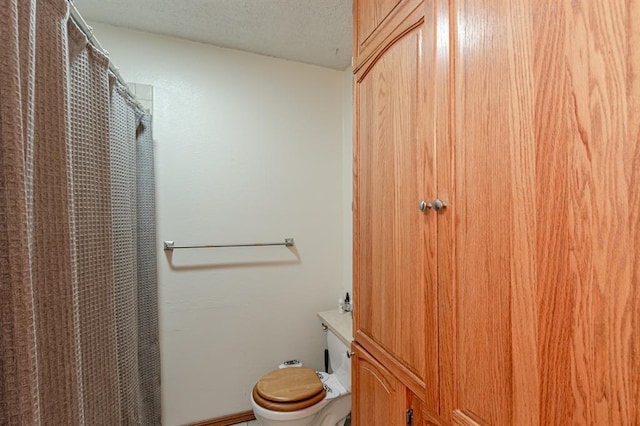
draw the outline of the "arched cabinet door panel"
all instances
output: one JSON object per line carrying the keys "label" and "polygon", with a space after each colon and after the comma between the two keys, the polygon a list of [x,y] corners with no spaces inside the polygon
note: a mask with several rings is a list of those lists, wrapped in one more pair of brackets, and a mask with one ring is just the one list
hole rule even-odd
{"label": "arched cabinet door panel", "polygon": [[356,341],[373,353],[372,345],[389,356],[411,382],[415,393],[424,393],[426,383],[430,384],[425,400],[428,408],[437,413],[438,353],[437,304],[435,257],[437,213],[432,210],[421,211],[419,205],[422,200],[431,201],[436,195],[435,180],[433,90],[426,90],[433,84],[434,74],[433,56],[434,52],[433,8],[425,4],[406,19],[391,36],[389,42],[357,70],[355,77],[355,101],[356,117],[354,209],[354,292],[357,305],[354,315]]}
{"label": "arched cabinet door panel", "polygon": [[406,424],[405,413],[405,388],[386,368],[355,343],[353,347],[354,355],[352,359],[353,388],[352,397],[352,419],[354,426],[386,425],[391,426]]}

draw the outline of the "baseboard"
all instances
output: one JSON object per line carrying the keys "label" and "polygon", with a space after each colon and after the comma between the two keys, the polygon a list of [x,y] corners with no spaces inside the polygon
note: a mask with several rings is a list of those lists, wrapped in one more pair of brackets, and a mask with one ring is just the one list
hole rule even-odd
{"label": "baseboard", "polygon": [[253,411],[247,411],[216,418],[189,424],[186,426],[230,426],[239,423],[248,421],[255,420],[255,417]]}

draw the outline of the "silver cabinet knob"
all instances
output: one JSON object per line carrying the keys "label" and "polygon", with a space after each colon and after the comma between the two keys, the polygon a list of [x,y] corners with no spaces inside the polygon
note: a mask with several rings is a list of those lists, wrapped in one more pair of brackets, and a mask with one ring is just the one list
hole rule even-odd
{"label": "silver cabinet knob", "polygon": [[446,208],[447,207],[446,203],[445,203],[439,199],[435,199],[432,204],[433,208],[436,212],[438,212]]}
{"label": "silver cabinet knob", "polygon": [[419,209],[421,212],[425,212],[428,209],[432,208],[432,207],[431,203],[427,203],[426,201],[422,200],[419,203]]}

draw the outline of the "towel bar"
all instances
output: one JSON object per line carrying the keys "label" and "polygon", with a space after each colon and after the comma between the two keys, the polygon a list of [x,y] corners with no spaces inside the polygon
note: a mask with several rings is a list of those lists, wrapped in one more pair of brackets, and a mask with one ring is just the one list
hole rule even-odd
{"label": "towel bar", "polygon": [[284,242],[264,243],[233,244],[217,245],[193,245],[177,246],[174,241],[164,241],[164,250],[172,251],[175,249],[208,248],[216,248],[239,247],[250,247],[273,246],[284,246],[289,247],[294,246],[294,238],[285,238]]}

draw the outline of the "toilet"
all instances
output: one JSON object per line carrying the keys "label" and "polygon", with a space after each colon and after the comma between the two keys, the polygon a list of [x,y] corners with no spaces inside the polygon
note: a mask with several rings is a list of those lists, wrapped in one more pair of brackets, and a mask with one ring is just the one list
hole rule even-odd
{"label": "toilet", "polygon": [[306,368],[286,368],[273,371],[262,377],[254,387],[251,397],[252,409],[257,420],[263,426],[342,426],[351,410],[351,365],[348,348],[331,330],[327,330],[327,339],[329,354],[329,362],[333,373],[329,374]]}

